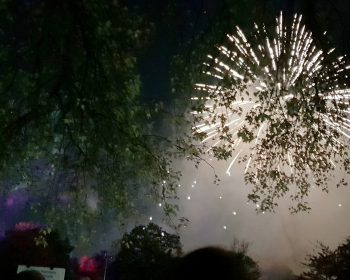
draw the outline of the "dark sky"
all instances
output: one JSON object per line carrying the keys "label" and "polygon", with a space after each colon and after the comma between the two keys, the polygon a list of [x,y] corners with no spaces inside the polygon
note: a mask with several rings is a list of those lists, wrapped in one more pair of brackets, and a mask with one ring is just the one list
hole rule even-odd
{"label": "dark sky", "polygon": [[173,1],[163,1],[153,0],[149,1],[135,0],[130,0],[126,2],[132,7],[136,7],[145,17],[147,22],[152,23],[152,35],[146,48],[141,54],[139,61],[143,92],[146,100],[167,101],[170,90],[169,79],[170,81],[171,61],[173,56],[181,52],[183,44],[207,28],[208,24],[208,18],[212,15],[217,13],[218,1],[198,0],[188,1],[184,0],[176,1],[176,5]]}
{"label": "dark sky", "polygon": [[257,1],[247,0],[243,1],[213,0],[180,0],[176,1],[166,0],[162,1],[158,0],[124,0],[127,5],[134,8],[143,15],[147,22],[152,24],[152,34],[145,49],[141,53],[139,59],[139,67],[142,84],[142,92],[145,100],[152,101],[152,100],[165,102],[169,101],[171,69],[171,63],[174,55],[183,54],[185,44],[195,39],[197,35],[213,32],[212,28],[219,21],[229,21],[224,17],[229,17],[228,8],[237,9],[233,14],[236,18],[230,18],[232,26],[225,28],[233,28],[235,22],[244,28],[252,26],[252,21],[265,21],[274,19],[274,15],[281,11],[290,16],[296,12],[303,14],[306,23],[316,36],[322,37],[319,41],[324,40],[322,36],[324,29],[329,30],[329,38],[332,42],[343,53],[347,53],[350,48],[350,40],[347,35],[350,31],[350,1],[336,0],[261,0]]}
{"label": "dark sky", "polygon": [[[296,271],[302,270],[301,263],[306,254],[311,253],[317,241],[322,241],[334,247],[350,233],[347,215],[349,209],[349,190],[332,191],[329,196],[317,191],[312,192],[311,199],[313,210],[310,214],[291,215],[288,211],[288,203],[282,203],[276,214],[256,215],[254,205],[246,204],[248,191],[242,180],[242,172],[237,168],[229,178],[222,174],[224,179],[220,191],[212,183],[211,171],[206,169],[193,170],[183,163],[178,164],[184,170],[183,187],[180,192],[182,205],[180,214],[190,219],[190,226],[182,232],[182,238],[186,251],[210,244],[229,246],[234,237],[251,242],[251,253],[267,271],[271,267],[288,267]],[[183,44],[197,34],[208,31],[220,17],[224,1],[176,1],[178,6],[169,8],[171,1],[128,1],[138,6],[154,24],[154,34],[140,60],[140,64],[143,92],[147,100],[169,100],[169,86],[171,58],[182,51]],[[349,40],[347,36],[349,29],[349,1],[305,0],[268,0],[260,2],[263,9],[258,14],[260,20],[273,20],[280,9],[287,15],[291,15],[295,12],[302,12],[307,26],[318,36],[326,29],[330,31],[329,38],[341,54],[348,53]],[[236,22],[248,22],[247,18],[252,18],[253,8],[242,11]],[[156,213],[150,212],[156,221]]]}
{"label": "dark sky", "polygon": [[[234,236],[251,242],[251,252],[265,268],[275,263],[279,265],[282,263],[298,270],[302,257],[311,251],[316,241],[320,240],[333,247],[350,233],[350,225],[348,221],[348,214],[350,207],[349,190],[333,191],[328,195],[314,191],[311,197],[314,209],[310,215],[304,214],[296,216],[290,215],[284,205],[274,214],[269,214],[262,217],[256,215],[254,205],[246,204],[247,189],[242,180],[241,172],[238,168],[230,178],[225,177],[219,190],[212,183],[211,171],[206,169],[193,170],[184,164],[179,162],[179,167],[185,169],[181,192],[181,214],[191,220],[191,226],[182,232],[182,236],[186,251],[210,244],[229,245]],[[153,100],[169,102],[170,97],[171,63],[174,55],[183,53],[185,43],[200,34],[211,30],[215,23],[220,20],[224,10],[226,1],[211,0],[125,0],[130,7],[136,7],[149,23],[153,23],[153,31],[146,48],[140,53],[139,64],[143,95],[147,101]],[[342,54],[349,53],[350,15],[350,1],[340,0],[257,0],[262,7],[257,20],[268,18],[272,21],[280,9],[288,15],[298,11],[305,12],[305,21],[316,34],[323,32],[323,28],[330,30],[330,39]],[[256,7],[247,8],[237,12],[240,16],[236,22],[252,24],[251,20]],[[249,3],[254,1],[249,0],[240,0]],[[241,1],[227,0],[232,3]]]}

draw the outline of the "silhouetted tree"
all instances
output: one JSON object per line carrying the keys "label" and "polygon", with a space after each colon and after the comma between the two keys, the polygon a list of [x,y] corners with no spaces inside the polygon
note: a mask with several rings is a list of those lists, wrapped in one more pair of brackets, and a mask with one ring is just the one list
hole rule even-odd
{"label": "silhouetted tree", "polygon": [[[117,210],[119,216],[123,217],[134,210],[137,199],[146,192],[152,197],[174,197],[172,182],[178,178],[170,166],[170,150],[174,147],[169,139],[153,134],[151,120],[159,109],[152,105],[146,106],[140,97],[140,81],[137,69],[137,55],[150,30],[150,25],[143,20],[141,16],[120,1],[55,1],[4,1],[0,2],[0,62],[1,66],[0,91],[0,180],[15,180],[9,188],[1,187],[0,192],[7,192],[18,183],[25,184],[30,194],[45,202],[35,207],[44,214],[45,224],[54,224],[72,231],[73,225],[79,230],[100,213],[99,219],[108,211]],[[93,194],[98,201],[96,211],[90,211],[87,200]],[[164,180],[168,183],[163,185],[158,184]]]}
{"label": "silhouetted tree", "polygon": [[339,245],[336,249],[332,250],[327,246],[319,242],[319,252],[313,255],[309,256],[305,264],[307,271],[302,274],[298,279],[313,280],[329,280],[333,279],[342,280],[346,280],[350,279],[350,238],[348,238],[343,244]]}
{"label": "silhouetted tree", "polygon": [[120,242],[120,249],[114,264],[117,268],[120,275],[120,279],[130,280],[133,279],[157,279],[161,276],[163,272],[181,252],[181,245],[179,236],[168,233],[154,223],[151,223],[146,226],[136,226],[131,232],[124,235]]}

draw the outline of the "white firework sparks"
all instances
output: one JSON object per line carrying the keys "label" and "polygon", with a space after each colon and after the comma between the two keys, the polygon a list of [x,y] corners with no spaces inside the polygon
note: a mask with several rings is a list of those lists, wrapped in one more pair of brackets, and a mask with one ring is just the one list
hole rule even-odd
{"label": "white firework sparks", "polygon": [[205,72],[210,82],[195,84],[198,95],[192,98],[199,104],[197,110],[193,112],[195,123],[192,131],[203,143],[208,145],[207,151],[219,159],[230,159],[226,173],[229,174],[235,162],[245,162],[245,181],[255,186],[249,198],[256,202],[261,201],[260,210],[270,210],[276,205],[275,198],[283,196],[293,184],[298,190],[290,197],[298,201],[294,210],[303,210],[307,209],[304,199],[312,185],[317,185],[326,190],[330,172],[335,170],[336,165],[342,167],[345,171],[349,171],[347,154],[350,135],[350,111],[349,107],[350,93],[346,83],[348,67],[345,62],[345,57],[334,57],[333,49],[324,52],[315,45],[311,34],[302,23],[302,16],[295,15],[290,24],[284,24],[282,13],[276,20],[276,26],[272,32],[268,32],[264,25],[261,29],[255,23],[255,32],[248,38],[238,26],[234,33],[227,36],[228,44],[217,47],[217,55],[208,55],[208,60],[205,64]]}

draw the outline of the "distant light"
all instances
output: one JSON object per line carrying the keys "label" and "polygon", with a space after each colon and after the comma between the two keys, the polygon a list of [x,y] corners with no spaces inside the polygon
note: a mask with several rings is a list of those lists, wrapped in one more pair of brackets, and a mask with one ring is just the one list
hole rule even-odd
{"label": "distant light", "polygon": [[260,208],[260,205],[258,204],[256,204],[256,208]]}
{"label": "distant light", "polygon": [[181,184],[178,184],[178,187],[181,187]]}
{"label": "distant light", "polygon": [[195,179],[193,183],[196,184],[197,182]]}
{"label": "distant light", "polygon": [[193,183],[191,187],[194,188],[195,186],[194,187]]}
{"label": "distant light", "polygon": [[151,217],[150,215],[149,220],[152,221],[153,219],[152,215]]}
{"label": "distant light", "polygon": [[237,212],[235,211],[232,212],[233,215],[237,215]]}
{"label": "distant light", "polygon": [[186,198],[189,200],[192,198],[189,196]]}
{"label": "distant light", "polygon": [[223,229],[226,230],[228,228],[225,226],[223,226]]}
{"label": "distant light", "polygon": [[337,205],[340,207],[342,207],[342,204],[340,203]]}
{"label": "distant light", "polygon": [[159,203],[158,206],[161,207],[162,207],[162,203]]}
{"label": "distant light", "polygon": [[165,237],[163,236],[165,236],[164,232],[161,232],[161,236]]}
{"label": "distant light", "polygon": [[167,183],[165,182],[167,181],[163,180],[163,184]]}
{"label": "distant light", "polygon": [[222,196],[219,196],[220,201],[222,198]]}

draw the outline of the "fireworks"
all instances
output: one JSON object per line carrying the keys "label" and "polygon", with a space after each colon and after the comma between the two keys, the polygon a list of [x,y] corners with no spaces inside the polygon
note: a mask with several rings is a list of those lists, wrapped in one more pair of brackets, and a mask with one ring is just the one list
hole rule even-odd
{"label": "fireworks", "polygon": [[[348,146],[350,137],[350,111],[349,107],[350,91],[346,83],[348,66],[345,61],[345,57],[335,57],[334,49],[325,51],[317,47],[310,32],[302,25],[302,15],[295,15],[290,23],[285,23],[282,14],[276,20],[276,27],[272,30],[256,25],[253,33],[248,38],[238,26],[234,33],[227,36],[227,43],[217,47],[217,55],[208,55],[208,60],[205,64],[206,83],[196,83],[197,96],[192,98],[198,106],[193,113],[194,119],[193,133],[207,148],[207,152],[216,158],[229,160],[226,172],[229,176],[234,162],[245,162],[245,181],[253,185],[253,190],[249,197],[255,203],[259,202],[261,211],[270,210],[277,205],[276,199],[286,194],[293,185],[296,190],[290,196],[296,202],[292,210],[304,210],[309,209],[304,200],[313,185],[327,191],[330,175],[336,167],[349,172]],[[347,184],[343,178],[340,183]]]}

